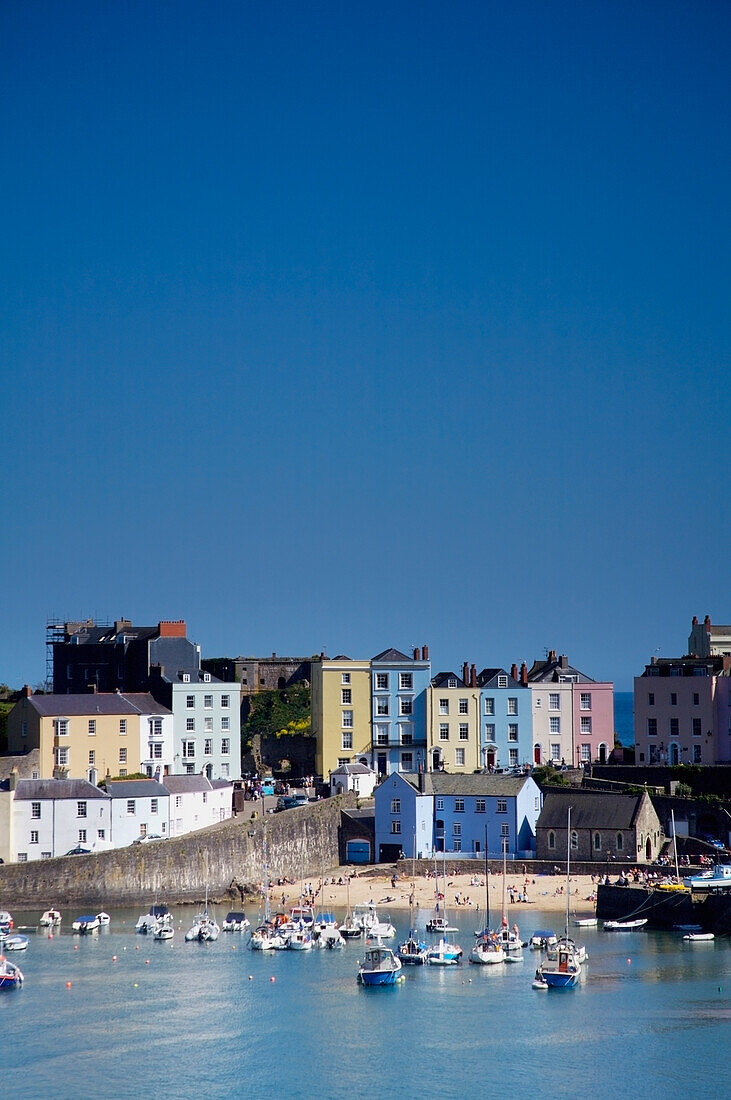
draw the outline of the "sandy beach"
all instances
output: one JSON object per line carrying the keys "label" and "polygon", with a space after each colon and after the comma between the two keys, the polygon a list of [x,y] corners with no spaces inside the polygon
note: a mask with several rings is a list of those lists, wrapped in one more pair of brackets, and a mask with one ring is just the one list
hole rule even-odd
{"label": "sandy beach", "polygon": [[[304,895],[310,886],[315,895],[315,908],[345,908],[348,902],[347,873],[351,873],[349,896],[350,906],[371,902],[385,909],[408,910],[412,891],[415,907],[431,911],[435,905],[436,879],[417,874],[413,879],[407,872],[400,872],[394,887],[391,875],[374,873],[372,869],[356,871],[351,867],[337,869],[324,876],[324,884],[317,878],[306,878],[303,884],[271,884],[271,903],[273,908],[283,908],[298,903],[301,889]],[[519,921],[522,910],[533,910],[563,913],[566,907],[566,876],[534,875],[528,874],[508,873],[505,882],[510,922]],[[445,895],[444,903],[448,909],[457,912],[467,909],[477,912],[485,909],[485,874],[468,873],[447,874],[446,883],[441,878],[439,884]],[[595,916],[594,885],[589,875],[572,875],[570,881],[570,915],[582,918]],[[503,879],[501,874],[490,874],[489,905],[492,914],[501,912]],[[511,886],[516,900],[511,904],[509,894]],[[525,893],[527,901],[516,899]]]}

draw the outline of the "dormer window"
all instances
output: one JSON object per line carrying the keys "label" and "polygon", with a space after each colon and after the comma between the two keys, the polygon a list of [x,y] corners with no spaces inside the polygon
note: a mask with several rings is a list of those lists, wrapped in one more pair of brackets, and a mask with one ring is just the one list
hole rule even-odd
{"label": "dormer window", "polygon": [[183,673],[182,676],[182,682],[185,683],[189,683],[190,681],[190,674],[188,673]]}
{"label": "dormer window", "polygon": [[209,672],[204,672],[203,675],[203,681],[207,683],[211,681],[211,676]]}

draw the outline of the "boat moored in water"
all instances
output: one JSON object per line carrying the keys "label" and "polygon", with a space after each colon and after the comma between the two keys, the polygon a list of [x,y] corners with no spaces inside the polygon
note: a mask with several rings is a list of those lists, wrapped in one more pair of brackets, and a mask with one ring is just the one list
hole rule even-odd
{"label": "boat moored in water", "polygon": [[646,926],[648,922],[646,918],[631,920],[604,921],[603,928],[606,931],[637,931],[642,929]]}
{"label": "boat moored in water", "polygon": [[59,927],[62,921],[61,913],[56,908],[50,908],[43,913],[39,921],[40,926],[45,927]]}
{"label": "boat moored in water", "polygon": [[27,936],[19,934],[14,934],[2,939],[1,945],[3,950],[8,951],[22,951],[27,949],[29,941]]}
{"label": "boat moored in water", "polygon": [[401,978],[402,963],[394,952],[389,948],[379,945],[366,950],[358,971],[358,979],[365,987],[375,987],[393,985]]}
{"label": "boat moored in water", "polygon": [[0,989],[21,988],[25,977],[19,967],[5,959],[4,956],[0,956]]}
{"label": "boat moored in water", "polygon": [[239,932],[244,931],[249,928],[250,922],[243,911],[230,911],[222,923],[222,930],[226,932]]}
{"label": "boat moored in water", "polygon": [[73,922],[72,927],[73,931],[82,934],[86,934],[98,931],[100,927],[99,919],[97,915],[90,915],[82,915]]}

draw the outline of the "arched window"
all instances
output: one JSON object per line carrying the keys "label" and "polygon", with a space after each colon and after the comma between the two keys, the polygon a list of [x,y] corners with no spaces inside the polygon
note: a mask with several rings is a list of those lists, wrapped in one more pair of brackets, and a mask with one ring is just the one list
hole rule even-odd
{"label": "arched window", "polygon": [[578,833],[572,829],[571,833],[570,844],[572,850],[578,850]]}
{"label": "arched window", "polygon": [[548,846],[549,850],[554,850],[556,845],[555,842],[555,834],[553,831],[549,831],[548,836]]}
{"label": "arched window", "polygon": [[595,832],[593,838],[593,846],[595,851],[601,851],[601,836],[599,832]]}
{"label": "arched window", "polygon": [[616,836],[616,851],[623,851],[623,834],[619,831]]}

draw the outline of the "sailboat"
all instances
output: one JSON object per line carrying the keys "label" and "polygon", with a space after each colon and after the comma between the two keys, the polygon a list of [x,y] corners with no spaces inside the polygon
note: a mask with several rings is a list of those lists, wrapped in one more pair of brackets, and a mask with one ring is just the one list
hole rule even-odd
{"label": "sailboat", "polygon": [[425,942],[418,939],[413,919],[414,888],[413,884],[409,899],[410,927],[409,937],[399,945],[397,954],[402,963],[413,965],[422,965],[426,962],[427,946]]}
{"label": "sailboat", "polygon": [[521,960],[523,944],[517,923],[509,929],[507,915],[506,892],[506,868],[507,840],[505,837],[502,844],[503,850],[502,904],[501,926],[498,934],[498,939],[507,960],[508,955],[517,955],[516,962]]}
{"label": "sailboat", "polygon": [[357,939],[361,937],[363,933],[363,929],[360,923],[354,919],[350,905],[350,876],[348,873],[346,884],[346,906],[347,904],[346,918],[339,928],[341,935],[346,939]]}
{"label": "sailboat", "polygon": [[473,948],[470,953],[470,962],[486,965],[499,964],[506,960],[506,956],[498,936],[490,930],[489,883],[488,851],[487,840],[487,829],[485,829],[485,922],[484,929],[480,932]]}
{"label": "sailboat", "polygon": [[[460,946],[446,939],[446,933],[458,930],[449,926],[445,904],[445,914],[443,918],[433,918],[427,925],[427,929],[433,931],[440,930],[442,934],[438,942],[427,950],[426,960],[429,965],[450,966],[460,964],[463,952]],[[439,920],[443,922],[439,927],[435,928],[435,920]]]}
{"label": "sailboat", "polygon": [[567,867],[565,933],[558,941],[556,947],[551,949],[546,958],[536,972],[536,981],[541,981],[549,988],[574,988],[579,982],[581,975],[581,950],[586,958],[585,948],[580,950],[568,934],[569,922],[570,888],[570,853],[571,833],[570,826],[571,810],[569,806],[567,818]]}
{"label": "sailboat", "polygon": [[208,906],[208,888],[206,888],[205,906],[203,912],[196,917],[192,926],[185,934],[185,940],[188,942],[195,940],[202,942],[212,942],[218,939],[220,928],[213,916],[209,913]]}
{"label": "sailboat", "polygon": [[269,869],[267,859],[266,826],[263,835],[265,884],[265,904],[263,920],[251,934],[250,943],[251,950],[268,950],[283,949],[287,947],[288,938],[279,929],[279,924],[272,919],[270,907],[270,886]]}
{"label": "sailboat", "polygon": [[[450,926],[446,912],[446,905],[442,916],[440,905],[440,897],[446,898],[446,890],[440,893],[439,886],[439,875],[437,869],[436,853],[435,855],[435,867],[436,897],[435,914],[426,921],[426,932],[442,934],[459,931],[456,927]],[[445,888],[446,886],[446,873],[445,875]]]}

